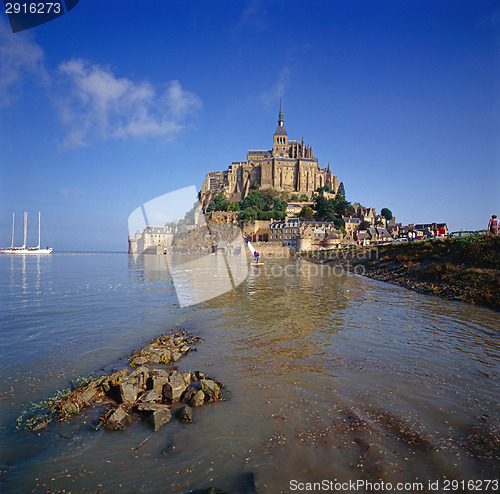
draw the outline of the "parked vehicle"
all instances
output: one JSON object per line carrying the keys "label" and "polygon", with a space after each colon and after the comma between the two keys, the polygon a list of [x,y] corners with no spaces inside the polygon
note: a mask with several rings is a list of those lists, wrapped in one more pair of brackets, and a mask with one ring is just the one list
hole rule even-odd
{"label": "parked vehicle", "polygon": [[467,237],[466,236],[474,235],[478,235],[479,233],[480,232],[472,231],[455,231],[457,232],[452,232],[447,235],[448,238]]}

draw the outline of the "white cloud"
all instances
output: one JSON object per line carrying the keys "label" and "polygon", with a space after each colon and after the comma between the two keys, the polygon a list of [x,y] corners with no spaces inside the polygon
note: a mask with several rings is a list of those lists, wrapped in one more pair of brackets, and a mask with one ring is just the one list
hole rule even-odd
{"label": "white cloud", "polygon": [[256,95],[256,99],[262,104],[267,107],[271,105],[275,105],[280,96],[282,90],[285,99],[287,90],[293,83],[293,78],[294,74],[299,73],[303,70],[303,62],[310,48],[309,43],[300,41],[293,45],[287,47],[287,52],[284,57],[284,61],[278,73],[276,74],[275,79],[271,79],[261,92]]}
{"label": "white cloud", "polygon": [[267,18],[267,14],[266,3],[260,0],[250,0],[244,9],[242,10],[240,18],[233,29],[233,33],[236,34],[244,30],[246,31],[250,29],[258,33],[263,31],[268,28],[269,24]]}
{"label": "white cloud", "polygon": [[29,74],[36,77],[40,81],[45,81],[48,77],[44,65],[44,56],[43,51],[40,47],[34,40],[32,34],[28,32],[20,33],[13,33],[8,25],[4,20],[0,18],[0,106],[6,106],[12,103],[19,97],[20,91],[20,85],[23,76]]}
{"label": "white cloud", "polygon": [[188,92],[183,90],[178,80],[176,80],[171,82],[164,95],[166,104],[171,110],[174,115],[179,116],[185,115],[187,113],[191,112],[192,109],[197,109],[200,105],[200,100],[194,93]]}
{"label": "white cloud", "polygon": [[286,65],[281,68],[278,78],[274,84],[268,89],[261,92],[258,97],[262,103],[266,106],[275,105],[277,100],[279,100],[281,93],[281,91],[285,91],[289,85],[292,71],[288,65]]}
{"label": "white cloud", "polygon": [[153,137],[171,138],[183,128],[185,124],[201,106],[201,101],[197,95],[183,89],[178,80],[173,81],[165,88],[157,88],[148,82],[135,82],[126,78],[117,78],[110,68],[94,64],[84,60],[78,59],[62,63],[58,69],[60,91],[59,96],[60,115],[68,129],[67,145],[82,146],[91,138],[98,137],[103,139]]}
{"label": "white cloud", "polygon": [[201,100],[195,93],[185,90],[177,79],[157,87],[146,81],[138,82],[115,75],[109,67],[94,64],[87,60],[77,59],[65,61],[54,71],[46,69],[43,50],[34,40],[31,32],[12,33],[7,23],[0,17],[0,107],[12,104],[21,95],[23,83],[27,76],[31,77],[30,83],[40,85],[46,94],[55,103],[66,132],[66,144],[72,147],[82,146],[95,139],[157,138],[172,139],[190,120],[201,106]]}
{"label": "white cloud", "polygon": [[83,191],[79,189],[71,188],[62,188],[61,191],[61,195],[66,199],[73,199],[78,197],[82,195]]}

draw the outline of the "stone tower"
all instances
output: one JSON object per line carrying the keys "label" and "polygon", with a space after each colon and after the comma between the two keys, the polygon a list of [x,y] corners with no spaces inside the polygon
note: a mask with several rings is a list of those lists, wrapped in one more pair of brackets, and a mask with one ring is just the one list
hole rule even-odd
{"label": "stone tower", "polygon": [[280,96],[280,109],[278,119],[278,125],[274,134],[273,148],[272,153],[273,157],[289,157],[289,151],[288,136],[284,126],[284,122],[282,106],[282,99]]}

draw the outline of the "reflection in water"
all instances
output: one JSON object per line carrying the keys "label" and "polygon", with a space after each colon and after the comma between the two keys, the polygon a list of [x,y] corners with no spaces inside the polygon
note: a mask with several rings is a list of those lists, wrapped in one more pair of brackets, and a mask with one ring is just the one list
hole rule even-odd
{"label": "reflection in water", "polygon": [[[51,261],[45,256],[40,256],[36,255],[28,256],[22,255],[18,256],[12,255],[6,255],[2,257],[9,264],[8,275],[8,284],[11,295],[16,297],[22,294],[26,302],[26,297],[30,296],[34,296],[31,301],[39,301],[39,297],[42,287],[42,266],[49,266]],[[18,293],[18,286],[20,289],[20,293]]]}
{"label": "reflection in water", "polygon": [[142,272],[164,270],[168,271],[173,281],[180,307],[185,308],[219,296],[230,291],[243,282],[248,274],[247,254],[241,231],[236,225],[223,223],[215,223],[208,225],[204,223],[194,228],[176,235],[164,254],[154,255],[145,253],[133,255],[133,259]]}
{"label": "reflection in water", "polygon": [[[135,423],[121,433],[95,432],[90,426],[94,411],[68,423],[54,424],[38,436],[10,432],[2,436],[3,449],[0,464],[14,466],[4,477],[4,486],[14,492],[55,490],[149,492],[182,492],[214,486],[227,491],[289,492],[290,481],[320,482],[324,479],[409,482],[443,479],[486,479],[496,475],[500,466],[499,421],[500,354],[499,315],[490,310],[422,295],[395,286],[355,276],[316,272],[308,263],[291,259],[271,260],[251,270],[246,281],[227,293],[184,310],[174,303],[174,290],[170,274],[165,268],[166,256],[145,256],[137,265],[130,256],[121,291],[112,297],[110,289],[93,298],[85,291],[57,300],[58,311],[67,311],[74,321],[76,307],[88,303],[79,321],[79,334],[63,316],[50,315],[52,327],[59,327],[58,340],[73,336],[86,351],[86,360],[76,357],[71,345],[54,353],[66,379],[73,378],[75,365],[81,372],[94,372],[126,355],[137,342],[141,343],[173,327],[183,327],[204,338],[197,351],[179,362],[179,371],[200,369],[225,384],[227,401],[196,409],[194,424],[185,425],[174,421],[153,435],[144,423]],[[22,406],[23,398],[14,386],[14,395],[4,393],[10,409]],[[54,378],[46,372],[51,386],[36,382],[42,390],[35,396],[47,396],[54,388]],[[105,329],[119,320],[121,334]],[[90,284],[103,275],[101,264]],[[109,276],[114,287],[117,268]],[[4,372],[0,382],[9,382]]]}

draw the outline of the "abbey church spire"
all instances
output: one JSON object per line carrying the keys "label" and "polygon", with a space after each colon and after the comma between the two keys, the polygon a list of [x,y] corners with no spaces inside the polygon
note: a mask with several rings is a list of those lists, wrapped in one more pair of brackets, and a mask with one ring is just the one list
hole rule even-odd
{"label": "abbey church spire", "polygon": [[284,136],[287,135],[286,131],[284,127],[284,121],[282,103],[282,97],[280,97],[280,107],[278,119],[278,126],[275,132],[275,137],[276,135],[280,135]]}
{"label": "abbey church spire", "polygon": [[[287,136],[287,133],[284,126],[284,121],[282,105],[282,97],[280,97],[280,107],[278,119],[278,125],[275,132],[274,136]],[[286,141],[283,139],[281,139],[280,143],[284,143]]]}
{"label": "abbey church spire", "polygon": [[283,127],[284,126],[284,122],[282,106],[282,97],[280,97],[280,108],[278,120],[278,125],[279,127]]}
{"label": "abbey church spire", "polygon": [[288,136],[284,126],[284,122],[282,104],[282,97],[280,97],[280,107],[278,119],[278,125],[274,134],[273,145],[273,156],[277,157],[281,157],[288,156],[289,154]]}

